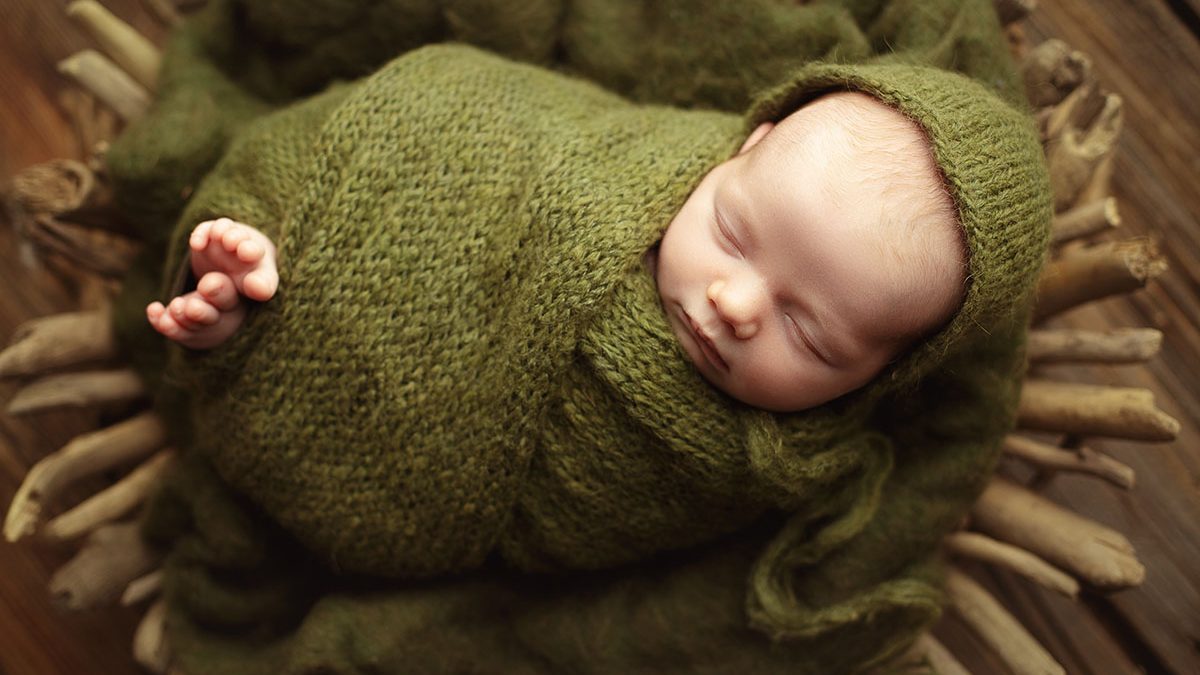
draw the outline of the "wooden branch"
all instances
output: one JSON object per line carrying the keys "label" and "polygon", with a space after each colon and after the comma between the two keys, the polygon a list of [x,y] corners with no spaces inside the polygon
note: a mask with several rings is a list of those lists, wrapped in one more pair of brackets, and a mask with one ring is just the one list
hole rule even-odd
{"label": "wooden branch", "polygon": [[1092,173],[1091,177],[1078,194],[1076,198],[1076,204],[1082,204],[1106,198],[1112,193],[1112,180],[1115,170],[1115,152],[1111,152],[1102,158]]}
{"label": "wooden branch", "polygon": [[140,577],[155,567],[161,555],[149,548],[141,538],[137,523],[123,523],[103,527],[92,534],[79,553],[53,575],[50,582],[50,591],[56,602],[68,609],[76,610],[93,608],[115,601],[131,581]]}
{"label": "wooden branch", "polygon": [[1145,578],[1145,568],[1138,560],[1130,542],[1118,532],[1080,516],[1024,488],[998,477],[991,481],[970,513],[973,528],[1026,550],[1102,589],[1119,589],[1139,585]]}
{"label": "wooden branch", "polygon": [[1153,394],[1148,389],[1090,385],[1032,379],[1026,379],[1023,385],[1018,410],[1017,426],[1025,429],[1068,433],[1083,436],[1103,436],[1135,440],[1163,442],[1174,440],[1180,431],[1180,423],[1155,405]]}
{"label": "wooden branch", "polygon": [[1046,152],[1056,212],[1068,209],[1078,201],[1082,190],[1092,181],[1093,175],[1103,160],[1114,152],[1118,136],[1123,126],[1123,101],[1118,94],[1107,94],[1101,111],[1089,127],[1082,129],[1068,126],[1057,139],[1053,139],[1047,144]]}
{"label": "wooden branch", "polygon": [[143,397],[146,393],[142,380],[131,368],[107,371],[99,371],[50,375],[35,381],[18,391],[9,404],[7,413],[14,416],[67,407],[86,407],[121,402],[127,402]]}
{"label": "wooden branch", "polygon": [[1091,236],[1106,230],[1120,226],[1121,221],[1115,198],[1107,197],[1080,205],[1055,217],[1052,228],[1051,243],[1057,245],[1073,240]]}
{"label": "wooden branch", "polygon": [[925,633],[918,640],[915,646],[916,652],[922,656],[927,664],[931,667],[936,675],[971,675],[969,671],[955,658],[951,652],[929,633]]}
{"label": "wooden branch", "polygon": [[1002,25],[1007,25],[1024,19],[1037,8],[1037,0],[994,0],[994,5],[998,16]]}
{"label": "wooden branch", "polygon": [[119,124],[116,116],[107,106],[98,106],[94,95],[77,87],[68,87],[59,92],[58,99],[59,105],[63,108],[77,134],[80,146],[80,155],[89,157],[96,154],[106,147],[116,136]]}
{"label": "wooden branch", "polygon": [[112,359],[117,356],[117,347],[112,328],[109,308],[98,310],[58,314],[31,320],[18,327],[14,333],[10,346],[0,353],[0,378],[31,376],[68,368],[75,368]]}
{"label": "wooden branch", "polygon": [[162,675],[167,674],[170,667],[171,656],[165,630],[167,607],[165,601],[159,600],[150,607],[135,631],[132,650],[135,661],[150,672]]}
{"label": "wooden branch", "polygon": [[115,64],[98,52],[88,49],[80,52],[58,63],[58,71],[72,78],[111,108],[127,123],[140,118],[148,107],[151,99],[149,92]]}
{"label": "wooden branch", "polygon": [[944,539],[944,544],[949,552],[956,555],[977,560],[1008,569],[1021,575],[1048,589],[1055,591],[1072,599],[1077,599],[1080,588],[1079,583],[1072,577],[1033,554],[1020,548],[993,539],[979,533],[960,531],[951,534]]}
{"label": "wooden branch", "polygon": [[66,7],[67,15],[81,25],[100,46],[103,52],[130,75],[135,81],[151,92],[155,89],[161,62],[161,53],[149,40],[94,0],[75,0]]}
{"label": "wooden branch", "polygon": [[993,650],[1015,675],[1065,675],[1066,671],[1053,658],[1004,607],[980,585],[960,570],[952,568],[947,571],[946,589],[950,604],[969,627]]}
{"label": "wooden branch", "polygon": [[136,236],[134,229],[121,215],[116,205],[112,188],[107,180],[82,162],[66,159],[58,159],[26,168],[14,177],[10,193],[16,204],[31,218],[45,213],[63,220],[127,236]]}
{"label": "wooden branch", "polygon": [[161,590],[163,578],[163,569],[158,569],[130,582],[122,594],[120,601],[122,606],[133,606],[158,595]]}
{"label": "wooden branch", "polygon": [[182,20],[182,16],[176,7],[168,0],[143,0],[143,3],[158,20],[168,27],[176,27]]}
{"label": "wooden branch", "polygon": [[167,449],[159,452],[115,484],[89,498],[69,511],[48,522],[42,533],[46,539],[62,542],[80,537],[107,523],[120,518],[142,503],[161,483],[162,477],[174,462],[175,454],[173,450]]}
{"label": "wooden branch", "polygon": [[1068,129],[1088,129],[1103,110],[1106,100],[1093,76],[1089,73],[1085,74],[1085,79],[1062,101],[1050,108],[1043,120],[1042,132],[1044,141],[1059,140]]}
{"label": "wooden branch", "polygon": [[1129,363],[1143,362],[1155,356],[1160,351],[1163,335],[1161,331],[1151,328],[1119,328],[1106,331],[1096,331],[1077,329],[1035,329],[1028,332],[1027,357],[1031,363]]}
{"label": "wooden branch", "polygon": [[1061,40],[1050,39],[1033,48],[1022,62],[1020,67],[1025,86],[1027,97],[1035,110],[1060,102],[1091,73],[1091,60],[1084,54],[1071,48]]}
{"label": "wooden branch", "polygon": [[166,432],[156,414],[147,412],[106,428],[78,436],[59,450],[45,457],[32,467],[13,498],[5,521],[4,534],[9,541],[15,541],[34,532],[42,520],[44,509],[57,498],[64,487],[79,479],[149,455],[163,446],[166,440]]}
{"label": "wooden branch", "polygon": [[1131,467],[1095,450],[1083,446],[1073,449],[1065,449],[1016,435],[1010,435],[1004,439],[1003,448],[1005,452],[1043,470],[1052,471],[1064,471],[1094,475],[1122,488],[1131,489],[1135,483],[1135,472]]}
{"label": "wooden branch", "polygon": [[1148,280],[1167,270],[1166,260],[1160,256],[1156,246],[1148,239],[1134,239],[1118,242],[1105,242],[1071,252],[1047,265],[1039,280],[1034,322],[1084,303],[1112,295],[1131,292],[1144,286]]}
{"label": "wooden branch", "polygon": [[120,278],[124,276],[137,254],[137,246],[125,238],[62,221],[51,215],[43,213],[27,217],[18,217],[18,228],[24,237],[44,251],[49,251],[67,258],[74,265],[95,274],[112,278]]}

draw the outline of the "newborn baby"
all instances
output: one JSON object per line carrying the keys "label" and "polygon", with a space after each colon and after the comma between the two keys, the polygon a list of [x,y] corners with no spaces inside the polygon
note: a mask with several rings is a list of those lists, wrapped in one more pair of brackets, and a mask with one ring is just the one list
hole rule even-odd
{"label": "newborn baby", "polygon": [[[662,306],[674,333],[700,373],[711,384],[744,403],[770,411],[799,411],[817,406],[863,386],[911,344],[941,327],[957,310],[964,294],[966,262],[962,231],[923,132],[906,116],[864,93],[840,92],[821,96],[775,124],[765,121],[752,132],[736,155],[712,169],[690,195],[647,260],[654,274]],[[214,348],[234,334],[246,316],[247,299],[262,302],[272,298],[278,285],[276,250],[270,239],[251,225],[224,218],[200,223],[190,235],[191,270],[199,281],[195,290],[145,309],[154,329],[183,346],[198,350]]]}

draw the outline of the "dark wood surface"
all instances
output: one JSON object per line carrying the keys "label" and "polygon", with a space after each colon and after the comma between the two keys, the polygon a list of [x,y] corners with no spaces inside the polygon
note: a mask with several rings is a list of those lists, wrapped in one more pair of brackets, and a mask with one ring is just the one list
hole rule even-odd
{"label": "dark wood surface", "polygon": [[[1105,87],[1124,96],[1126,117],[1113,183],[1128,233],[1157,237],[1172,266],[1149,290],[1072,312],[1058,320],[1064,327],[1157,326],[1167,333],[1163,353],[1149,365],[1099,369],[1056,367],[1047,376],[1151,388],[1164,408],[1184,424],[1179,440],[1173,444],[1093,443],[1137,469],[1138,485],[1128,493],[1082,477],[1058,477],[1043,491],[1055,500],[1127,534],[1149,571],[1142,587],[1108,595],[1089,592],[1074,603],[997,571],[972,570],[1072,673],[1200,673],[1200,179],[1200,42],[1197,38],[1199,0],[1045,0],[1026,26],[1034,42],[1054,35],[1091,55]],[[136,673],[128,649],[140,610],[101,610],[76,615],[56,610],[45,589],[50,574],[70,553],[38,545],[0,543],[0,675]],[[56,157],[79,157],[82,150],[55,100],[68,83],[53,69],[57,61],[90,44],[62,13],[62,3],[43,0],[1,0],[0,15],[0,184],[24,166]],[[71,279],[25,263],[9,226],[0,222],[0,343],[6,343],[16,326],[29,318],[79,308],[93,297]],[[90,415],[58,413],[15,419],[0,414],[0,506],[6,507],[29,465],[96,422]],[[948,616],[937,632],[977,674],[1005,672],[967,630]],[[158,40],[164,31],[138,0],[104,0],[106,7]],[[0,382],[0,403],[7,401],[16,387]]]}

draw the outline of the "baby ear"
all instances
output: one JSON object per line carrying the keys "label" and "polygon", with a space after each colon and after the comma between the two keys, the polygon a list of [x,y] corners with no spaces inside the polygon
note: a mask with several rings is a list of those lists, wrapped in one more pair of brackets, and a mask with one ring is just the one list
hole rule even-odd
{"label": "baby ear", "polygon": [[759,125],[755,129],[745,141],[738,152],[739,155],[745,153],[753,147],[769,132],[775,127],[775,123],[771,122],[764,122]]}

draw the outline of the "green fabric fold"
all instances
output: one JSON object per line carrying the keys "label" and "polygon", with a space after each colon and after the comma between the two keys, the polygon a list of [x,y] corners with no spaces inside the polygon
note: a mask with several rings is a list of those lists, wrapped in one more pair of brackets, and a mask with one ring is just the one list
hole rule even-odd
{"label": "green fabric fold", "polygon": [[[171,42],[156,108],[115,146],[110,157],[120,196],[151,242],[118,307],[118,333],[157,392],[156,405],[189,458],[148,512],[146,534],[169,549],[167,586],[172,643],[186,672],[851,672],[896,655],[937,615],[941,604],[935,547],[983,487],[1015,412],[1029,299],[1044,249],[1049,208],[1044,166],[989,2],[920,2],[543,2],[511,10],[506,3],[325,2],[302,14],[293,3],[216,0]],[[803,414],[769,414],[735,403],[699,379],[671,333],[642,259],[700,177],[734,151],[754,124],[782,117],[823,91],[863,90],[914,118],[927,132],[962,218],[972,259],[968,300],[949,326],[899,359],[866,388]],[[280,294],[254,309],[236,338],[207,354],[167,348],[145,327],[140,308],[172,287],[191,226],[215,215],[244,219],[280,244]],[[462,39],[573,77],[456,46],[414,47]],[[690,112],[645,102],[711,109]]]}

